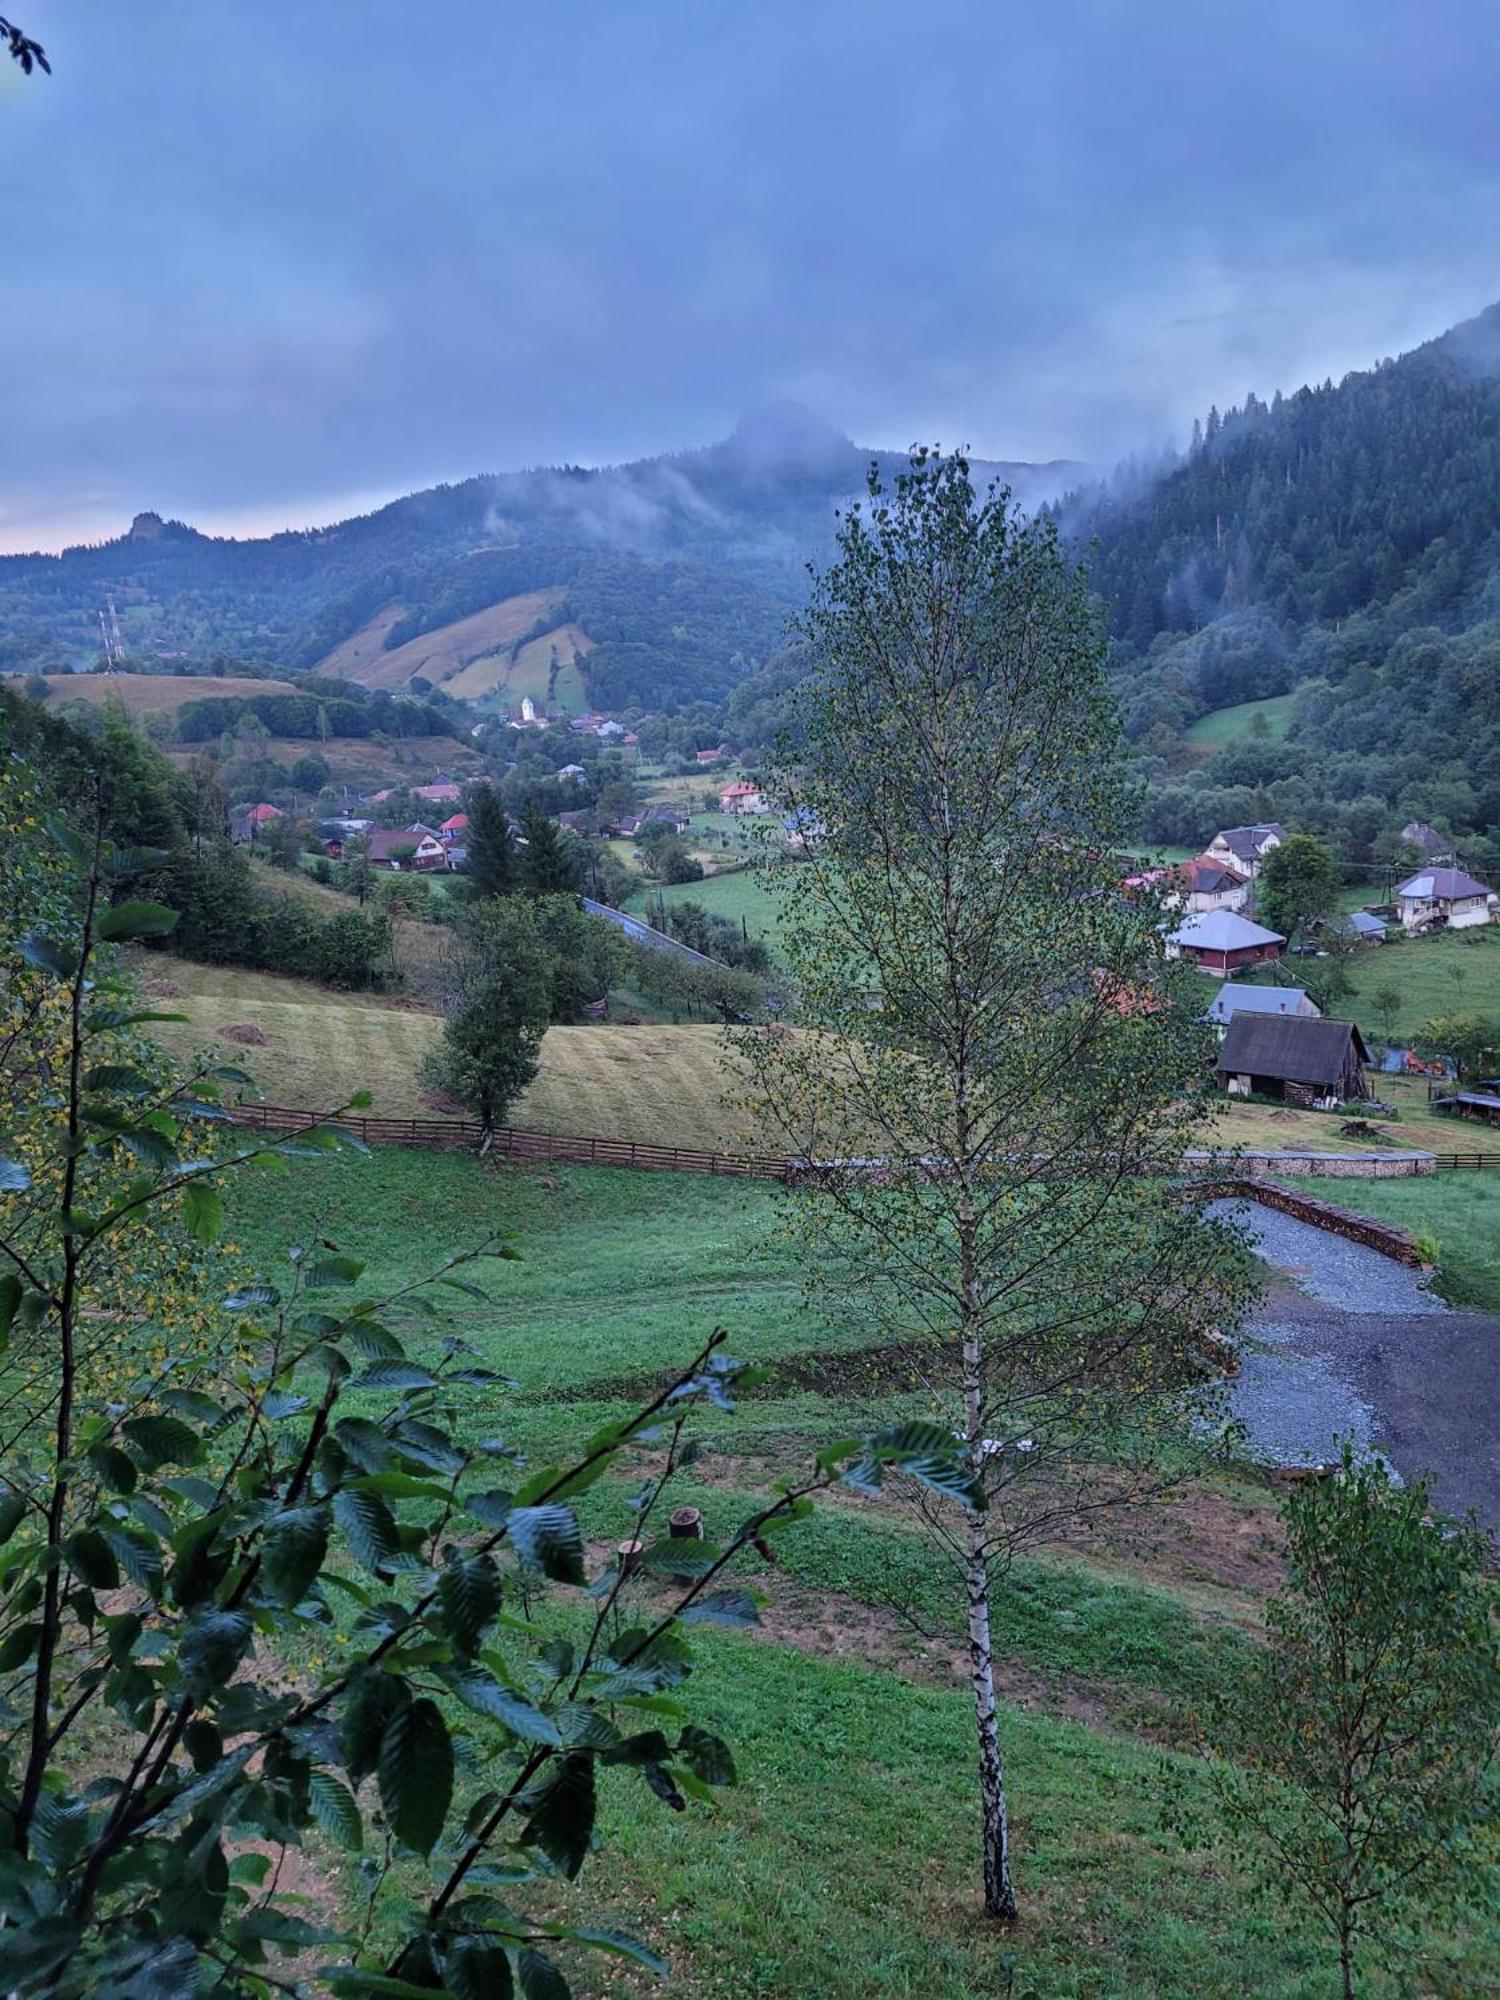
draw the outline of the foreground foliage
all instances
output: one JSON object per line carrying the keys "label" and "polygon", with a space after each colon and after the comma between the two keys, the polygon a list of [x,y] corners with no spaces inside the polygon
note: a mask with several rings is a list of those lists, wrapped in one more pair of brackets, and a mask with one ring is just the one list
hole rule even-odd
{"label": "foreground foliage", "polygon": [[[55,1034],[64,1084],[41,1092],[0,1170],[0,1329],[24,1348],[25,1365],[11,1390],[0,1513],[0,1658],[6,1731],[0,1756],[0,1984],[15,1992],[128,2000],[206,1992],[254,1995],[315,1983],[337,1994],[566,1995],[557,1943],[594,1946],[660,1969],[658,1955],[618,1929],[552,1921],[527,1888],[578,1875],[593,1844],[601,1791],[614,1773],[678,1812],[736,1778],[730,1747],[696,1723],[686,1694],[694,1624],[754,1622],[756,1600],[725,1573],[832,1484],[877,1489],[892,1470],[972,1500],[949,1438],[930,1425],[896,1425],[836,1447],[715,1543],[653,1538],[662,1496],[695,1455],[686,1421],[696,1401],[728,1406],[741,1372],[715,1333],[689,1365],[562,1462],[529,1472],[503,1438],[467,1439],[457,1421],[466,1397],[497,1382],[455,1336],[442,1337],[428,1284],[361,1290],[362,1264],[323,1240],[294,1249],[288,1286],[245,1285],[225,1300],[226,1336],[214,1356],[177,1354],[171,1307],[129,1311],[112,1277],[133,1236],[176,1226],[205,1249],[223,1230],[222,1178],[273,1159],[352,1146],[335,1126],[274,1149],[210,1146],[223,1071],[165,1088],[121,1056],[121,1041],[150,1021],[107,967],[109,944],[170,928],[170,910],[112,892],[155,860],[58,829],[83,882],[79,905],[18,941],[23,979],[61,1003],[37,1012],[34,1035]],[[278,1900],[275,1854],[314,1835],[375,1859],[365,1923],[307,1920]],[[591,1570],[573,1501],[634,1452],[652,1452],[630,1503],[630,1555]],[[89,1352],[106,1343],[138,1365],[108,1401],[90,1391]],[[490,1245],[450,1257],[434,1284],[482,1301],[470,1268]],[[636,1567],[661,1585],[626,1616],[620,1588]],[[40,1076],[23,1032],[9,1048],[16,1075]],[[296,1985],[275,1968],[295,1956]]]}

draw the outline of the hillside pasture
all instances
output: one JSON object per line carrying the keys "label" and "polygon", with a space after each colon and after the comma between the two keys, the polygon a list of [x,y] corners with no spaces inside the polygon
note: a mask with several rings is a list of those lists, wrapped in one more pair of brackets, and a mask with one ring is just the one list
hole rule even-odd
{"label": "hillside pasture", "polygon": [[[460,781],[478,774],[484,763],[475,751],[452,737],[406,737],[377,736],[358,738],[273,738],[267,746],[267,755],[287,768],[304,756],[320,756],[329,767],[332,783],[358,790],[387,785],[419,785],[432,781],[439,771]],[[212,746],[199,742],[166,746],[165,753],[179,767],[189,764]]]}
{"label": "hillside pasture", "polygon": [[155,714],[170,714],[190,702],[211,699],[248,699],[256,696],[297,693],[296,687],[288,681],[241,676],[196,676],[133,673],[107,674],[84,673],[43,675],[48,688],[47,706],[60,709],[78,701],[97,708],[116,702],[128,717],[135,718]]}
{"label": "hillside pasture", "polygon": [[764,938],[774,949],[780,913],[780,903],[768,888],[763,873],[753,866],[708,876],[702,881],[671,885],[646,884],[628,898],[626,908],[650,921],[659,896],[669,909],[684,901],[696,902],[711,913],[745,925],[750,936]]}
{"label": "hillside pasture", "polygon": [[441,686],[471,664],[507,650],[560,605],[561,593],[557,588],[521,593],[385,650],[383,640],[395,621],[386,611],[370,622],[318,664],[317,672],[340,673],[366,686],[401,691],[417,676]]}
{"label": "hillside pasture", "polygon": [[[1374,996],[1387,988],[1397,997],[1391,1026],[1398,1045],[1416,1036],[1422,1024],[1435,1015],[1476,1014],[1487,1019],[1500,1019],[1500,924],[1459,931],[1441,931],[1419,939],[1397,935],[1382,945],[1361,947],[1345,955],[1342,962],[1351,984],[1351,994],[1337,1003],[1336,1015],[1356,1020],[1371,1046],[1384,1039],[1385,1023]],[[1296,985],[1315,978],[1330,961],[1320,958],[1290,958],[1284,962],[1282,983]],[[1257,976],[1250,984],[1272,984],[1269,979]],[[1217,991],[1218,979],[1204,984]]]}
{"label": "hillside pasture", "polygon": [[1214,711],[1196,720],[1185,732],[1187,741],[1197,751],[1209,755],[1258,734],[1255,725],[1257,717],[1264,721],[1268,740],[1284,741],[1291,718],[1295,694],[1288,693],[1241,703]]}
{"label": "hillside pasture", "polygon": [[[480,700],[494,696],[508,708],[518,709],[523,698],[529,696],[540,712],[554,705],[570,715],[583,713],[589,704],[582,675],[574,664],[574,654],[588,654],[594,642],[580,626],[570,621],[526,642],[512,660],[509,647],[474,659],[442,682],[444,692],[459,699]],[[559,667],[554,682],[551,671],[554,656]]]}

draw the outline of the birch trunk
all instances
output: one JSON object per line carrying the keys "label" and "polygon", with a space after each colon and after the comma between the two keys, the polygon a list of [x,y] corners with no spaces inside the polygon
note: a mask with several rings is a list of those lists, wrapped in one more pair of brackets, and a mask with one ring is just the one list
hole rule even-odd
{"label": "birch trunk", "polygon": [[978,1738],[981,1803],[984,1903],[986,1917],[1009,1923],[1018,1916],[1018,1906],[1011,1873],[1008,1816],[1004,1771],[997,1724],[989,1598],[989,1580],[982,1515],[971,1524],[967,1577],[970,1666]]}

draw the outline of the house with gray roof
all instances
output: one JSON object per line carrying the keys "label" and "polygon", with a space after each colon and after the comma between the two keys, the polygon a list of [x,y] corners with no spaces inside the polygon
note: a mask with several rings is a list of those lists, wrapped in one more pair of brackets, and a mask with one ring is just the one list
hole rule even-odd
{"label": "house with gray roof", "polygon": [[1226,981],[1207,1010],[1205,1018],[1223,1032],[1238,1015],[1253,1013],[1319,1019],[1322,1011],[1303,989],[1277,986],[1268,987],[1239,985]]}
{"label": "house with gray roof", "polygon": [[1462,929],[1490,923],[1496,898],[1488,887],[1460,869],[1452,867],[1432,867],[1421,870],[1399,885],[1394,895],[1400,923],[1408,933],[1420,933],[1436,928]]}
{"label": "house with gray roof", "polygon": [[1364,1073],[1370,1055],[1357,1026],[1351,1022],[1301,1016],[1243,1013],[1231,1021],[1220,1051],[1216,1073],[1229,1095],[1255,1094],[1303,1104],[1327,1104],[1363,1100],[1372,1094]]}
{"label": "house with gray roof", "polygon": [[1286,838],[1285,829],[1280,823],[1260,823],[1221,830],[1204,850],[1207,856],[1234,869],[1251,881],[1258,878],[1265,857]]}

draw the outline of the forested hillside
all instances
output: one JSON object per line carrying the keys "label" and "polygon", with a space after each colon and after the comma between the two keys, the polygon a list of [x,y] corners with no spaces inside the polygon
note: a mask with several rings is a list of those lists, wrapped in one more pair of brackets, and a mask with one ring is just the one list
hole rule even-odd
{"label": "forested hillside", "polygon": [[[569,467],[487,476],[414,494],[371,514],[321,529],[244,542],[212,537],[145,513],[116,541],[50,556],[0,557],[0,670],[91,664],[99,648],[99,613],[114,599],[129,655],[147,668],[167,657],[225,657],[285,670],[337,664],[336,649],[377,619],[383,654],[517,596],[545,591],[551,608],[533,636],[574,625],[592,642],[585,669],[589,696],[598,705],[671,709],[691,700],[720,700],[774,650],[805,585],[805,563],[829,544],[834,508],[860,489],[872,454],[803,412],[782,409],[745,421],[728,440],[704,449],[602,469]],[[1033,502],[1055,495],[1082,467],[990,467]],[[378,659],[352,670],[382,685]]]}
{"label": "forested hillside", "polygon": [[[1145,486],[1074,494],[1060,516],[1087,556],[1112,634],[1126,724],[1154,784],[1148,832],[1165,841],[1197,841],[1205,825],[1272,817],[1321,825],[1357,856],[1395,813],[1433,819],[1460,835],[1494,833],[1500,814],[1500,307],[1409,354],[1343,380],[1208,416],[1183,461]],[[1203,716],[1282,694],[1291,696],[1279,732],[1251,713],[1196,741],[1187,732]]]}

